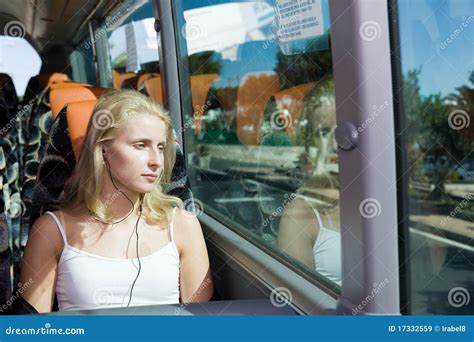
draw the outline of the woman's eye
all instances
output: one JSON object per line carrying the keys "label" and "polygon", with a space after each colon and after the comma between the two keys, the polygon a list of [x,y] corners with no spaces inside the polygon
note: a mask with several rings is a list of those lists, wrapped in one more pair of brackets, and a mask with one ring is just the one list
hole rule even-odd
{"label": "woman's eye", "polygon": [[159,145],[158,148],[160,151],[164,151],[164,146],[163,145]]}
{"label": "woman's eye", "polygon": [[135,147],[139,149],[145,148],[146,147],[144,143],[137,143],[139,144],[135,144]]}

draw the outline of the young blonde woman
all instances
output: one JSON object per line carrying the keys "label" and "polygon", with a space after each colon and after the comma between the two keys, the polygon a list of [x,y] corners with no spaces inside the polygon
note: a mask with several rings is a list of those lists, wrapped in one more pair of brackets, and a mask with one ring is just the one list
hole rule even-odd
{"label": "young blonde woman", "polygon": [[173,131],[170,118],[159,104],[135,91],[115,91],[99,99],[89,124],[74,173],[66,188],[66,202],[56,211],[46,213],[36,220],[31,228],[22,263],[21,284],[30,283],[21,295],[39,312],[51,312],[55,295],[60,311],[207,301],[212,297],[213,288],[206,247],[199,222],[195,216],[182,209],[182,203],[178,198],[165,195],[162,189],[170,180],[175,154]]}

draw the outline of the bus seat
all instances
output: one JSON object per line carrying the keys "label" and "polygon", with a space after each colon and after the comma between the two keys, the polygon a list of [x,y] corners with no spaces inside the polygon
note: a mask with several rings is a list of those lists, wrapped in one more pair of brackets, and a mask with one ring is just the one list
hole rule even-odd
{"label": "bus seat", "polygon": [[122,74],[120,73],[114,69],[113,71],[112,69],[112,75],[113,87],[116,89],[121,89],[123,81],[125,80],[136,76],[136,74],[132,72],[127,72]]}
{"label": "bus seat", "polygon": [[291,118],[291,123],[293,124],[287,126],[286,129],[288,135],[293,144],[295,143],[295,131],[298,126],[298,122],[304,103],[304,99],[308,92],[312,90],[316,86],[316,82],[302,84],[291,88],[286,89],[275,94],[274,95],[277,107],[280,115],[285,115],[282,113],[288,112]]}
{"label": "bus seat", "polygon": [[258,145],[260,141],[260,129],[263,122],[263,115],[266,106],[271,97],[280,90],[280,83],[279,76],[273,72],[259,72],[257,73],[249,73],[243,78],[238,89],[237,102],[237,135],[239,142],[245,145]]}
{"label": "bus seat", "polygon": [[148,79],[144,80],[144,87],[146,91],[146,94],[150,96],[151,98],[160,103],[163,104],[163,100],[162,87],[161,78],[160,74],[156,74],[156,76]]}
{"label": "bus seat", "polygon": [[206,107],[205,102],[207,98],[208,93],[212,83],[219,78],[219,74],[203,74],[199,75],[194,75],[190,77],[193,112],[193,115],[195,127],[195,133],[200,135],[202,128],[202,124],[203,116]]}
{"label": "bus seat", "polygon": [[90,117],[96,104],[97,100],[90,100],[88,101],[83,101],[70,103],[66,111],[68,128],[73,151],[75,160],[78,158],[81,147],[87,128]]}
{"label": "bus seat", "polygon": [[158,77],[161,75],[158,73],[143,73],[143,74],[139,76],[137,83],[137,90],[140,91],[144,88],[144,82],[149,79],[156,77]]}
{"label": "bus seat", "polygon": [[5,101],[8,111],[9,109],[10,116],[14,116],[17,112],[19,103],[15,87],[12,78],[8,74],[4,73],[0,73],[0,95]]}
{"label": "bus seat", "polygon": [[60,87],[55,89],[51,89],[49,97],[50,99],[51,111],[54,119],[56,118],[60,111],[67,103],[72,102],[83,101],[88,100],[92,100],[96,99],[109,90],[105,88],[95,87],[85,87],[81,85],[75,86]]}

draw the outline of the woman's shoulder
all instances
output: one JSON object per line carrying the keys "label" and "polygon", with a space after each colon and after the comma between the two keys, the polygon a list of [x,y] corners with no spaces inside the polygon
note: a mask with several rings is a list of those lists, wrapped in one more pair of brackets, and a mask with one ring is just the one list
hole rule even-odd
{"label": "woman's shoulder", "polygon": [[[30,228],[29,231],[28,241],[33,243],[37,242],[42,245],[46,242],[50,248],[44,249],[55,253],[53,254],[58,254],[62,249],[64,241],[59,228],[56,222],[52,216],[47,213],[45,213],[37,219],[36,219]],[[58,211],[51,213],[58,215]]]}
{"label": "woman's shoulder", "polygon": [[184,248],[188,245],[192,243],[198,238],[202,236],[202,229],[196,214],[180,208],[176,208],[173,221],[173,232],[175,240],[179,247]]}
{"label": "woman's shoulder", "polygon": [[177,229],[182,230],[188,228],[196,228],[196,227],[200,228],[200,224],[198,218],[197,219],[198,214],[179,208],[175,208],[174,211],[174,215],[173,222],[174,226],[177,226]]}

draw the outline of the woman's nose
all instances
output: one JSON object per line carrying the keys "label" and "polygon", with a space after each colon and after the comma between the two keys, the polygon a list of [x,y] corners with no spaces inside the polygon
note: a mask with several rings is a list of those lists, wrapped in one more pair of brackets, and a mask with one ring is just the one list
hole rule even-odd
{"label": "woman's nose", "polygon": [[160,167],[161,165],[160,150],[156,149],[157,150],[152,150],[149,155],[149,164],[152,166]]}

